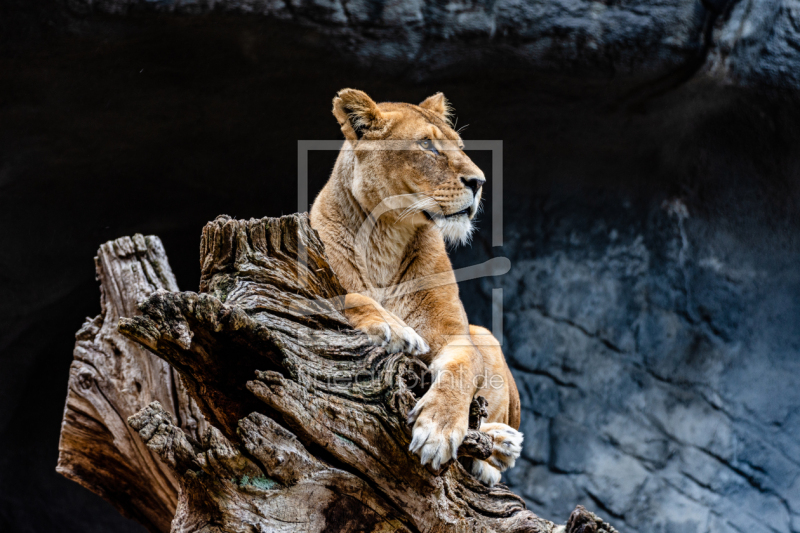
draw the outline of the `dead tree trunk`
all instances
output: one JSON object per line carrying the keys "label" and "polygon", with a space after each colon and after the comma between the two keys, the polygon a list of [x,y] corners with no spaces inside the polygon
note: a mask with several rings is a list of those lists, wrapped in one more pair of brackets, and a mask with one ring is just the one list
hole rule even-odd
{"label": "dead tree trunk", "polygon": [[[239,221],[220,216],[203,230],[201,294],[158,290],[140,304],[141,315],[119,320],[119,332],[155,352],[175,369],[210,426],[199,434],[180,427],[168,410],[177,406],[158,398],[127,421],[171,470],[181,489],[171,526],[174,532],[269,531],[337,532],[354,531],[409,531],[610,532],[614,529],[580,507],[563,527],[528,512],[521,499],[502,485],[489,489],[478,482],[457,461],[433,473],[407,451],[411,433],[404,420],[424,390],[423,365],[413,358],[371,346],[366,337],[352,330],[338,308],[344,291],[326,262],[323,246],[304,214],[273,219]],[[487,436],[472,430],[460,452],[467,457],[483,456],[490,444]],[[138,471],[138,476],[151,476],[150,470]],[[64,431],[72,423],[65,416]],[[95,466],[105,468],[102,458]]]}
{"label": "dead tree trunk", "polygon": [[153,532],[168,531],[177,503],[180,478],[162,463],[127,424],[127,418],[149,403],[157,401],[177,416],[174,422],[189,434],[195,436],[206,432],[206,422],[169,365],[138,344],[122,336],[116,328],[120,318],[137,315],[136,304],[158,290],[177,291],[177,285],[158,237],[136,235],[111,241],[101,246],[95,259],[96,271],[101,288],[101,314],[93,319],[88,318],[77,334],[62,425],[57,471],[66,477],[81,484],[110,502],[125,516],[136,520]]}

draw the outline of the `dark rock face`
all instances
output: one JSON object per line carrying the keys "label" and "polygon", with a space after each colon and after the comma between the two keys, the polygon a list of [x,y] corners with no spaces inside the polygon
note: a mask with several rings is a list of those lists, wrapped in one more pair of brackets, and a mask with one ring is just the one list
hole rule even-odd
{"label": "dark rock face", "polygon": [[[800,367],[800,294],[797,154],[782,141],[797,138],[794,126],[758,127],[759,116],[777,117],[776,112],[739,102],[715,113],[694,115],[695,105],[681,105],[666,112],[684,126],[675,130],[651,126],[660,122],[657,111],[646,119],[656,121],[634,141],[635,123],[605,132],[625,131],[618,147],[617,178],[602,182],[603,172],[585,163],[550,169],[548,158],[533,150],[529,155],[534,167],[506,167],[504,176],[534,184],[525,197],[505,191],[506,242],[493,253],[511,258],[510,273],[461,290],[472,319],[490,326],[491,289],[503,288],[504,351],[520,388],[526,439],[522,458],[506,478],[537,513],[562,517],[576,501],[615,518],[615,527],[626,532],[800,532],[800,392],[795,384]],[[622,153],[662,143],[649,168],[631,168]],[[486,258],[475,249],[455,253],[458,266]],[[613,142],[602,148],[604,154],[617,155]],[[770,146],[768,159],[758,154]]]}
{"label": "dark rock face", "polygon": [[99,12],[120,14],[144,10],[154,10],[175,13],[206,13],[214,10],[264,15],[314,26],[319,31],[334,38],[333,42],[342,53],[364,64],[380,64],[390,70],[405,69],[413,64],[418,76],[429,76],[443,68],[466,68],[478,61],[501,57],[506,61],[513,57],[526,65],[566,72],[572,68],[595,71],[599,76],[610,76],[619,71],[625,74],[652,75],[673,69],[684,61],[686,56],[696,55],[702,45],[704,24],[710,12],[695,0],[672,2],[625,2],[614,5],[592,1],[534,3],[515,0],[452,2],[414,0],[407,2],[333,1],[193,1],[109,0],[101,3],[75,0],[69,5],[80,13]]}
{"label": "dark rock face", "polygon": [[237,13],[275,18],[308,26],[331,39],[330,44],[348,59],[383,72],[404,72],[418,79],[434,79],[446,73],[469,72],[479,64],[531,69],[561,76],[581,75],[583,82],[628,79],[634,83],[653,82],[653,89],[670,87],[687,79],[700,70],[721,81],[770,88],[800,88],[800,8],[790,0],[620,0],[563,0],[548,2],[532,2],[521,0],[471,0],[467,2],[339,0],[64,0],[69,12],[80,17],[96,12],[120,15],[150,11],[178,14]]}
{"label": "dark rock face", "polygon": [[732,2],[724,21],[713,30],[714,49],[709,59],[710,72],[715,72],[734,82],[756,87],[772,87],[797,89],[800,85],[800,6],[795,2],[766,0]]}
{"label": "dark rock face", "polygon": [[644,220],[634,207],[613,201],[591,217],[582,216],[581,202],[528,209],[533,221],[525,228],[516,227],[511,243],[513,269],[501,282],[506,294],[517,294],[505,304],[506,353],[521,390],[526,438],[524,459],[507,479],[540,512],[561,517],[575,501],[603,510],[626,525],[619,530],[644,532],[797,531],[800,506],[800,447],[798,443],[800,394],[794,382],[800,368],[795,320],[799,313],[800,281],[796,268],[798,256],[745,248],[739,236],[695,216],[679,198],[651,207]]}

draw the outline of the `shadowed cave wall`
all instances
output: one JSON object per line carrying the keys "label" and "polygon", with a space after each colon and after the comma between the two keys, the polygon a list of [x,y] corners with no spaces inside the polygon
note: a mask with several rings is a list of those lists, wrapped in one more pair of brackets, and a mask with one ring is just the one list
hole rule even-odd
{"label": "shadowed cave wall", "polygon": [[[461,11],[420,3],[421,22],[403,25],[385,13],[348,4],[344,23],[335,19],[337,4],[297,4],[294,12],[251,14],[199,7],[192,16],[162,7],[117,9],[123,3],[4,3],[0,79],[0,215],[3,226],[0,265],[0,403],[0,531],[140,531],[101,500],[55,474],[57,439],[75,330],[100,308],[91,259],[99,243],[136,232],[160,235],[182,290],[197,290],[197,248],[202,225],[222,212],[239,218],[281,215],[296,210],[296,140],[340,138],[329,101],[345,85],[364,89],[377,100],[417,101],[442,89],[455,106],[466,139],[503,139],[504,247],[491,248],[491,187],[474,244],[451,252],[455,266],[471,265],[492,255],[511,258],[509,275],[462,283],[462,297],[472,320],[491,327],[491,289],[503,288],[504,348],[523,400],[524,458],[506,480],[535,511],[549,518],[564,518],[577,502],[608,516],[625,532],[800,532],[800,395],[794,381],[800,372],[799,190],[800,138],[796,92],[796,7],[789,3],[678,3],[659,6],[658,17],[637,18],[637,4],[514,4],[459,4]],[[312,192],[324,184],[335,154],[311,155]],[[473,154],[492,180],[488,153]],[[600,23],[586,23],[589,8],[601,13]],[[484,21],[494,24],[494,35],[485,35]]]}

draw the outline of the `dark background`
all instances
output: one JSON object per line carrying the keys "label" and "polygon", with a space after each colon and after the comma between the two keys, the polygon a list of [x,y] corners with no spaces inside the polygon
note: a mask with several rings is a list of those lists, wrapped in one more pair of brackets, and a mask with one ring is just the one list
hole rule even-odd
{"label": "dark background", "polygon": [[[472,321],[491,326],[491,288],[504,288],[505,352],[522,392],[525,452],[507,481],[537,513],[561,523],[578,502],[614,520],[622,532],[800,532],[800,394],[795,381],[800,372],[800,114],[789,74],[721,76],[703,67],[714,47],[699,37],[677,53],[679,68],[661,69],[674,58],[634,40],[603,55],[583,42],[565,64],[552,54],[543,61],[516,53],[531,42],[511,37],[491,50],[467,32],[453,40],[431,39],[430,52],[410,60],[363,52],[373,41],[346,44],[317,17],[315,24],[219,11],[190,15],[136,9],[120,15],[76,9],[77,2],[7,2],[0,4],[0,472],[0,531],[141,531],[96,496],[55,474],[58,438],[75,333],[85,318],[100,312],[92,258],[101,242],[136,233],[159,235],[182,290],[198,290],[198,247],[202,225],[222,213],[239,218],[275,216],[296,211],[297,140],[341,138],[330,109],[332,96],[344,86],[366,90],[374,99],[416,102],[442,90],[455,107],[466,138],[504,141],[504,247],[491,248],[490,208],[471,247],[452,251],[456,267],[475,263],[493,255],[512,259],[509,275],[462,284],[462,296]],[[311,156],[312,195],[323,185],[336,154],[319,152]],[[737,13],[722,4],[692,22],[701,36]],[[488,153],[473,153],[476,160],[491,178]]]}

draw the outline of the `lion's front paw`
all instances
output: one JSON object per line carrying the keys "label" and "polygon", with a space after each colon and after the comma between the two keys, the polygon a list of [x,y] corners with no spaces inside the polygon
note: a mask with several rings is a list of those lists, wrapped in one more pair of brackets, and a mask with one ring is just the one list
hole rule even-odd
{"label": "lion's front paw", "polygon": [[522,433],[502,423],[486,423],[481,426],[480,431],[489,434],[493,439],[493,447],[492,454],[486,461],[474,459],[472,463],[471,472],[479,481],[491,487],[500,481],[502,472],[513,467],[521,452],[523,437]]}
{"label": "lion's front paw", "polygon": [[486,461],[501,472],[513,467],[522,450],[523,434],[509,426],[501,423],[486,423],[481,426],[480,430],[485,433],[489,434],[493,439],[493,449],[492,454]]}
{"label": "lion's front paw", "polygon": [[427,353],[430,349],[426,341],[420,336],[410,327],[405,325],[398,321],[397,323],[383,322],[375,322],[362,329],[368,336],[375,345],[384,347],[390,353],[404,352],[410,355],[419,355]]}
{"label": "lion's front paw", "polygon": [[471,470],[471,472],[475,478],[485,485],[492,487],[501,480],[501,472],[499,470],[483,460],[473,459]]}
{"label": "lion's front paw", "polygon": [[429,391],[417,404],[409,415],[409,424],[413,424],[412,441],[409,448],[411,452],[419,455],[422,465],[430,464],[433,469],[438,471],[442,465],[457,457],[458,449],[463,441],[468,429],[468,417],[459,415],[453,405],[436,405],[441,402],[432,401],[429,397],[433,391]]}

